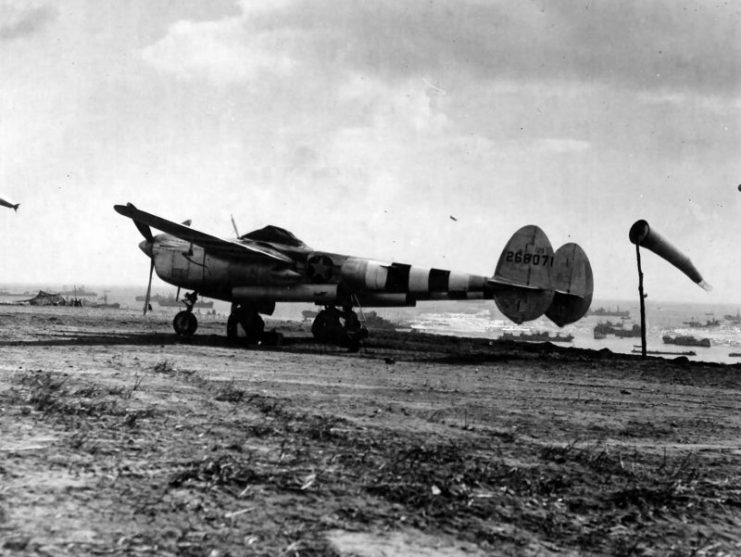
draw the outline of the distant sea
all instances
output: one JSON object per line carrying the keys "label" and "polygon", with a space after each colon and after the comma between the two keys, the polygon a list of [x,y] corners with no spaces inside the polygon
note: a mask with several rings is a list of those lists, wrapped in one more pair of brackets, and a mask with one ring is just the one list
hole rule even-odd
{"label": "distant sea", "polygon": [[[599,323],[621,323],[624,329],[631,329],[635,323],[640,325],[639,301],[595,300],[591,305],[592,310],[602,307],[609,310],[629,311],[629,319],[613,316],[589,315],[573,324],[560,328],[545,317],[519,325],[512,323],[499,312],[494,303],[444,302],[450,306],[433,308],[420,304],[414,316],[409,316],[409,326],[413,329],[433,333],[497,339],[508,331],[517,337],[521,332],[528,333],[548,331],[552,336],[559,332],[561,336],[573,335],[574,341],[557,345],[599,350],[605,348],[617,353],[631,353],[635,350],[640,350],[641,337],[619,338],[611,334],[600,340],[594,339],[594,327]],[[732,357],[730,353],[741,353],[741,325],[730,320],[725,316],[737,316],[741,310],[741,305],[695,304],[671,302],[652,302],[646,301],[646,334],[648,351],[686,352],[693,351],[696,356],[688,356],[689,360],[724,363],[741,363],[741,357]],[[711,343],[710,348],[664,344],[662,338],[665,334],[670,336],[687,335],[700,339],[708,338]],[[704,324],[715,319],[721,323],[717,326],[709,327],[689,325],[690,321]],[[656,355],[665,358],[677,358],[673,355]]]}
{"label": "distant sea", "polygon": [[[594,300],[590,309],[602,308],[629,312],[629,319],[612,316],[590,315],[573,324],[560,329],[545,317],[519,325],[514,324],[501,314],[493,301],[447,301],[421,302],[415,308],[365,308],[364,311],[374,311],[380,316],[398,323],[400,329],[408,329],[435,334],[496,339],[508,331],[515,334],[547,331],[552,334],[573,335],[574,341],[558,345],[600,350],[606,348],[617,353],[629,353],[640,348],[641,338],[620,338],[610,335],[600,341],[593,338],[594,325],[608,321],[621,322],[626,329],[640,323],[639,301],[611,300]],[[741,353],[741,324],[736,324],[724,317],[740,315],[741,305],[695,304],[646,300],[647,350],[679,352],[694,351],[697,356],[689,356],[690,360],[726,363],[741,363],[741,357],[729,356],[734,352]],[[145,287],[77,285],[77,289],[95,294],[84,298],[89,301],[99,303],[106,299],[110,303],[120,303],[122,310],[140,312],[144,304],[134,298],[145,294]],[[55,285],[0,284],[0,302],[11,302],[33,297],[40,289],[49,292],[74,291],[75,286]],[[278,303],[273,319],[303,321],[302,311],[319,308],[307,303]],[[696,338],[708,338],[712,345],[708,348],[664,344],[661,337],[665,335],[690,335]],[[213,310],[226,321],[230,308],[230,303],[215,300]],[[154,287],[151,294],[175,295],[176,287]],[[152,302],[153,312],[174,315],[178,307],[160,307]],[[721,325],[713,327],[698,327],[685,324],[691,321],[704,323],[713,319],[719,320]],[[677,355],[665,355],[667,359]]]}

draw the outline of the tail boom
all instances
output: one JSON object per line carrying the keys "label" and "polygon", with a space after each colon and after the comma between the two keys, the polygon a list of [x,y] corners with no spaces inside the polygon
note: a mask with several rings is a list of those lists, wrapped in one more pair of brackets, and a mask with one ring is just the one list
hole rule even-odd
{"label": "tail boom", "polygon": [[538,226],[528,225],[516,231],[501,253],[493,278],[433,268],[420,267],[399,263],[387,263],[349,256],[338,262],[334,254],[323,254],[338,266],[339,289],[338,296],[345,290],[355,296],[363,296],[373,304],[374,294],[386,294],[383,300],[398,299],[401,305],[412,305],[418,301],[431,300],[470,300],[493,299],[502,313],[517,324],[545,315],[560,326],[576,321],[586,313],[591,302],[593,286],[592,272],[587,256],[577,244],[569,243],[554,251],[545,233]]}

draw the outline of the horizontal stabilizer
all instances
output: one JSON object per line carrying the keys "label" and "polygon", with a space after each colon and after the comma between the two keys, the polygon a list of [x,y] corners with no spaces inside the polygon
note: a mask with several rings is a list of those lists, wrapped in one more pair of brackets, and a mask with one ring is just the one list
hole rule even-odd
{"label": "horizontal stabilizer", "polygon": [[502,286],[495,291],[494,296],[495,303],[500,311],[509,319],[518,324],[535,319],[543,315],[552,304],[554,297],[554,292],[550,290],[536,290],[512,286]]}

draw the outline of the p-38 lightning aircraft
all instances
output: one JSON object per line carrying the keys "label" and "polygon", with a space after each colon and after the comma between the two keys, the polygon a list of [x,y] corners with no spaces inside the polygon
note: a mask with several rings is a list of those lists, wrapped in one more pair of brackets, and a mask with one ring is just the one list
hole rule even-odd
{"label": "p-38 lightning aircraft", "polygon": [[0,206],[10,208],[17,212],[18,208],[21,204],[14,204],[9,202],[4,199],[0,198]]}
{"label": "p-38 lightning aircraft", "polygon": [[[243,328],[248,340],[258,342],[264,334],[264,322],[259,314],[272,315],[277,302],[310,302],[324,307],[315,318],[312,331],[317,340],[329,342],[343,341],[357,347],[355,328],[361,329],[353,308],[403,306],[415,306],[417,301],[492,299],[503,314],[516,323],[535,319],[544,314],[559,326],[577,321],[588,311],[593,291],[593,275],[587,256],[578,244],[568,243],[554,251],[545,233],[535,225],[524,226],[514,234],[504,248],[492,277],[369,259],[314,250],[285,229],[270,226],[230,239],[222,239],[196,230],[143,211],[129,204],[113,206],[117,212],[132,219],[145,239],[138,246],[151,260],[145,310],[148,305],[153,269],[164,282],[193,291],[185,296],[186,309],[176,315],[172,323],[177,334],[190,337],[198,325],[192,308],[198,295],[231,302],[231,312],[227,324],[227,337],[236,338],[238,324]],[[156,237],[149,227],[165,232]]]}

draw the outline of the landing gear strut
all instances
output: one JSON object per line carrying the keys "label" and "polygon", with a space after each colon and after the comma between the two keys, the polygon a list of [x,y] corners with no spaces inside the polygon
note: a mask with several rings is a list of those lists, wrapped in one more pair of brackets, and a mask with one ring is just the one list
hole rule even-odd
{"label": "landing gear strut", "polygon": [[185,337],[191,337],[197,329],[198,325],[197,319],[192,312],[197,299],[197,295],[196,291],[191,293],[185,294],[183,301],[186,305],[186,309],[177,313],[173,320],[173,326],[177,335]]}
{"label": "landing gear strut", "polygon": [[361,324],[356,313],[352,310],[352,306],[348,304],[343,307],[343,311],[338,310],[335,306],[327,306],[317,314],[312,325],[312,333],[316,341],[322,343],[334,344],[345,347],[351,352],[357,352],[363,339],[367,338],[369,332]]}

